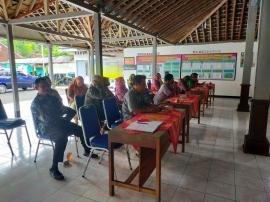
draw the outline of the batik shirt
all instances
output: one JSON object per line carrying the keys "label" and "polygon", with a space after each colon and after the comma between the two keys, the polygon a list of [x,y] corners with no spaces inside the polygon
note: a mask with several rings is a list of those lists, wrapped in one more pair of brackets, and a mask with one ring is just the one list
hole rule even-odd
{"label": "batik shirt", "polygon": [[131,89],[125,94],[124,99],[122,106],[122,111],[124,120],[127,120],[133,117],[134,116],[133,111],[136,109],[142,109],[151,105],[151,101],[147,95],[145,94],[147,93],[141,93],[137,92],[133,89]]}

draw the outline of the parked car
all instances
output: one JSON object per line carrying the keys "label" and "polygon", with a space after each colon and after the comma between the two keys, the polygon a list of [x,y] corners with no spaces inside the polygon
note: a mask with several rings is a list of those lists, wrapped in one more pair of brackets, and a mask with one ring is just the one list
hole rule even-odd
{"label": "parked car", "polygon": [[[33,88],[34,86],[34,81],[35,81],[37,77],[33,76],[27,75],[21,72],[17,72],[17,82],[18,88],[22,88],[23,90],[27,90],[27,88]],[[10,72],[6,72],[6,71],[4,72],[0,72],[0,93],[4,93],[8,90],[6,89],[12,89],[12,85],[11,76]]]}

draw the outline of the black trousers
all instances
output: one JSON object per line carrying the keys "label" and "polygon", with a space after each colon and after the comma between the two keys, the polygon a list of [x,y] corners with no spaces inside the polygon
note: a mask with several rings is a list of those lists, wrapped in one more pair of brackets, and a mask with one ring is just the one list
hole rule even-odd
{"label": "black trousers", "polygon": [[68,137],[72,135],[74,135],[77,137],[79,137],[82,145],[86,152],[91,150],[86,146],[83,135],[82,128],[76,124],[71,122],[67,120],[60,120],[62,121],[58,121],[56,125],[54,126],[53,131],[54,132],[50,134],[56,134],[51,136],[52,142],[53,140],[55,144],[55,148],[53,156],[53,164],[55,165],[60,162],[63,162],[64,156],[64,154],[68,140]]}

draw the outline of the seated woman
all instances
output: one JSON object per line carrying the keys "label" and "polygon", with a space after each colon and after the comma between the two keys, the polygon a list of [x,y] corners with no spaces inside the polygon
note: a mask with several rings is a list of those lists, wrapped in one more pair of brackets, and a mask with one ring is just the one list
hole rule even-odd
{"label": "seated woman", "polygon": [[159,104],[166,99],[170,97],[175,95],[175,91],[174,78],[172,74],[166,74],[164,80],[164,82],[159,90],[156,94],[154,98],[154,104]]}
{"label": "seated woman", "polygon": [[81,96],[85,95],[87,91],[87,87],[84,83],[84,81],[83,77],[79,76],[73,80],[68,89],[68,97],[70,101],[69,102],[70,107],[74,109],[76,109],[75,101],[75,97],[77,96]]}
{"label": "seated woman", "polygon": [[123,77],[118,77],[117,79],[116,77],[115,84],[115,95],[117,99],[119,104],[122,104],[124,100],[124,96],[127,92],[128,90],[125,85],[125,82]]}
{"label": "seated woman", "polygon": [[124,97],[124,101],[122,105],[122,109],[123,117],[125,121],[140,113],[144,113],[157,112],[161,109],[157,106],[153,105],[147,97],[146,94],[146,77],[143,75],[136,75],[134,78],[132,88],[126,93]]}
{"label": "seated woman", "polygon": [[114,96],[112,92],[111,92],[109,88],[110,84],[109,78],[107,77],[102,77],[103,83],[103,88],[105,93],[105,97],[110,97]]}
{"label": "seated woman", "polygon": [[84,104],[86,105],[90,105],[91,104],[95,106],[97,111],[98,116],[101,123],[101,124],[105,121],[105,117],[103,108],[103,104],[102,102],[105,98],[113,96],[112,92],[108,89],[109,83],[108,78],[105,78],[98,75],[95,75],[93,80],[88,90],[87,91]]}
{"label": "seated woman", "polygon": [[151,86],[151,90],[155,92],[158,91],[163,83],[161,77],[160,73],[158,73],[153,77],[153,81]]}
{"label": "seated woman", "polygon": [[135,77],[135,74],[131,74],[129,77],[128,82],[128,88],[131,89],[132,89],[134,77]]}

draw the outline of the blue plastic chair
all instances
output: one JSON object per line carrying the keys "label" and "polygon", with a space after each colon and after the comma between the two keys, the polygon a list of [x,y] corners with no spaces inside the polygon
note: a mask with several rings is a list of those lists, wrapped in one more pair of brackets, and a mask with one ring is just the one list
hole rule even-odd
{"label": "blue plastic chair", "polygon": [[106,120],[108,129],[111,129],[117,126],[123,122],[123,119],[115,97],[111,97],[103,100],[103,107]]}
{"label": "blue plastic chair", "polygon": [[[107,124],[107,127],[110,129],[114,128],[121,124],[123,121],[122,115],[121,113],[115,97],[111,97],[103,100],[103,107],[106,120]],[[132,170],[132,167],[130,158],[130,154],[129,149],[127,144],[126,146],[126,151],[128,159],[128,163],[129,163],[130,170]]]}
{"label": "blue plastic chair", "polygon": [[81,96],[75,96],[76,109],[78,113],[79,116],[79,111],[80,107],[84,106],[85,96],[83,95]]}
{"label": "blue plastic chair", "polygon": [[[90,150],[91,148],[91,151],[88,159],[87,164],[84,170],[82,177],[85,177],[85,174],[87,169],[92,155],[94,151],[99,151],[108,152],[108,134],[102,134],[100,133],[101,129],[100,122],[98,116],[97,111],[94,105],[86,105],[88,106],[84,106],[79,109],[80,119],[81,120],[84,137],[85,143]],[[120,148],[123,144],[116,143],[112,145],[114,149]]]}
{"label": "blue plastic chair", "polygon": [[[54,151],[54,144],[52,140],[50,138],[48,134],[41,134],[39,130],[38,129],[37,124],[38,126],[38,120],[32,112],[32,117],[34,125],[35,132],[38,139],[39,139],[38,144],[36,150],[34,161],[35,164],[36,162],[39,149],[40,144],[41,145],[44,145],[52,147]],[[49,143],[46,143],[47,142]]]}
{"label": "blue plastic chair", "polygon": [[[14,129],[20,127],[24,127],[26,131],[27,136],[30,147],[32,146],[31,143],[28,131],[25,120],[24,120],[20,118],[8,118],[5,110],[1,100],[0,101],[0,130],[2,130],[5,132],[0,134],[5,134],[7,139],[7,142],[11,152],[12,156],[14,155],[14,154],[10,141],[12,134]],[[8,131],[10,130],[10,132],[8,135]]]}

